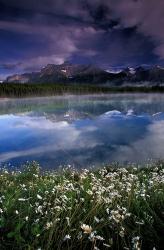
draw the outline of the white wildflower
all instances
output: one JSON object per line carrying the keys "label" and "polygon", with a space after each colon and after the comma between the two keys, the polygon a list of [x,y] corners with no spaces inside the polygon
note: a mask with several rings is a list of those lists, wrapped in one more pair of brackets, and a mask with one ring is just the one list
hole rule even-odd
{"label": "white wildflower", "polygon": [[42,197],[38,194],[37,193],[37,198],[40,200],[42,200]]}
{"label": "white wildflower", "polygon": [[27,200],[24,198],[19,198],[18,201],[23,201],[23,202]]}
{"label": "white wildflower", "polygon": [[88,225],[84,224],[83,223],[81,227],[84,232],[84,233],[89,234],[92,232],[92,227]]}
{"label": "white wildflower", "polygon": [[46,227],[45,227],[47,230],[51,228],[53,225],[53,223],[51,222],[47,222],[46,225]]}
{"label": "white wildflower", "polygon": [[72,239],[70,238],[72,237],[68,234],[66,235],[65,236],[63,240],[64,241]]}
{"label": "white wildflower", "polygon": [[28,215],[27,217],[26,215],[25,220],[28,221],[29,219]]}

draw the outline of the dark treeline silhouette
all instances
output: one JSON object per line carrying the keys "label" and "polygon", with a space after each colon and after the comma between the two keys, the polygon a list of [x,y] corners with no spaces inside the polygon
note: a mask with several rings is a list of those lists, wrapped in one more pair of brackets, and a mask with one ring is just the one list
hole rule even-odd
{"label": "dark treeline silhouette", "polygon": [[70,94],[81,94],[102,93],[114,93],[135,92],[143,92],[147,93],[156,92],[164,92],[164,87],[162,86],[138,86],[140,87],[132,86],[109,87],[107,86],[97,86],[82,84],[74,84],[70,85],[62,84],[31,84],[7,83],[3,83],[1,84],[0,85],[0,97],[20,97],[41,96],[55,95]]}

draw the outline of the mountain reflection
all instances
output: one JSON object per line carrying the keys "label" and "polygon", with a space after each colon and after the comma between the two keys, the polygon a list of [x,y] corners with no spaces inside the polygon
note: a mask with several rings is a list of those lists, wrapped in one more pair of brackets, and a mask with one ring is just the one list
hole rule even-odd
{"label": "mountain reflection", "polygon": [[[72,164],[81,167],[103,164],[115,161],[122,162],[132,161],[141,163],[149,158],[158,159],[163,157],[164,135],[164,113],[153,114],[152,111],[163,111],[161,107],[158,107],[158,97],[155,102],[154,97],[150,95],[150,99],[144,100],[149,109],[140,112],[139,105],[136,96],[132,102],[132,96],[129,96],[130,100],[127,97],[126,106],[124,97],[118,98],[117,102],[120,103],[116,105],[116,99],[110,99],[102,96],[96,97],[91,100],[86,97],[79,97],[75,101],[73,98],[63,97],[62,101],[62,105],[59,105],[61,100],[51,99],[44,100],[36,99],[36,106],[30,109],[31,102],[35,103],[35,100],[29,99],[30,104],[28,109],[28,100],[24,100],[23,107],[26,106],[26,112],[15,109],[14,115],[10,113],[10,107],[7,113],[7,102],[6,106],[6,114],[0,115],[0,159],[1,163],[5,163],[9,162],[15,165],[22,163],[28,160],[37,160],[47,168],[55,168],[61,165]],[[57,102],[58,104],[56,108],[53,104]],[[73,103],[77,101],[77,107]],[[117,108],[120,104],[120,109]]]}

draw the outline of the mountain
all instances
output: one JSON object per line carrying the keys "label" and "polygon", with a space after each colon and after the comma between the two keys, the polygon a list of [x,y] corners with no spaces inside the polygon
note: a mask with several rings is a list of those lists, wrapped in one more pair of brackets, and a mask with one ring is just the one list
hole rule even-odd
{"label": "mountain", "polygon": [[6,80],[7,83],[62,83],[69,84],[73,83],[94,84],[105,84],[117,86],[125,84],[131,84],[135,85],[137,83],[143,84],[146,82],[151,85],[152,84],[156,84],[160,83],[161,84],[164,80],[164,68],[158,66],[148,67],[144,67],[140,66],[135,68],[129,67],[122,70],[118,72],[114,72],[106,71],[102,69],[92,65],[84,65],[72,64],[68,62],[64,62],[66,63],[59,65],[49,64],[41,69],[39,72],[26,73],[9,76]]}
{"label": "mountain", "polygon": [[125,71],[127,75],[127,80],[133,82],[145,82],[156,83],[160,83],[164,81],[164,68],[160,67],[161,66],[157,66],[149,67],[150,68],[140,66],[134,69],[130,68],[129,68],[125,70]]}
{"label": "mountain", "polygon": [[39,75],[38,73],[25,73],[23,74],[17,74],[7,77],[6,82],[11,83],[22,83],[35,82],[35,79],[36,81]]}
{"label": "mountain", "polygon": [[15,75],[7,77],[6,82],[11,83],[11,82],[20,83],[29,83],[27,82],[34,83],[88,83],[86,84],[92,83],[96,84],[105,83],[113,81],[121,82],[126,75],[123,71],[118,74],[108,72],[95,66],[89,65],[81,65],[71,64],[67,62],[63,64],[59,65],[49,64],[43,68],[42,68],[40,72],[27,73],[19,75]]}

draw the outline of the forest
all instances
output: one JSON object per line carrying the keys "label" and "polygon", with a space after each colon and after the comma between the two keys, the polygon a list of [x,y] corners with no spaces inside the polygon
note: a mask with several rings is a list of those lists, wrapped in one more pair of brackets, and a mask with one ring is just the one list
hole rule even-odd
{"label": "forest", "polygon": [[12,83],[3,83],[1,84],[0,85],[0,96],[1,98],[10,97],[14,98],[14,97],[18,98],[21,97],[42,96],[69,94],[81,94],[102,93],[112,93],[139,92],[148,93],[155,92],[164,92],[164,87],[162,86],[116,86],[114,87],[97,85],[75,84],[68,84],[70,85],[54,83],[55,84],[34,84],[26,83],[28,84]]}

